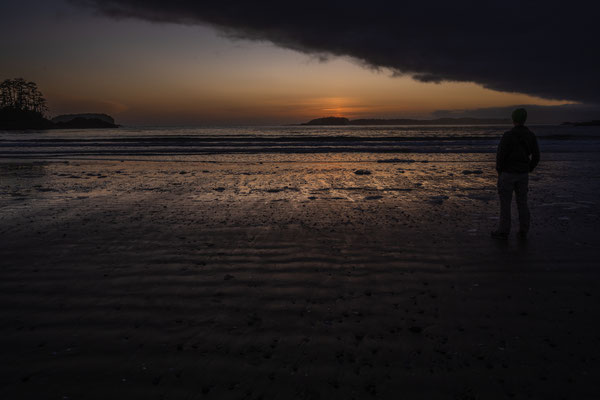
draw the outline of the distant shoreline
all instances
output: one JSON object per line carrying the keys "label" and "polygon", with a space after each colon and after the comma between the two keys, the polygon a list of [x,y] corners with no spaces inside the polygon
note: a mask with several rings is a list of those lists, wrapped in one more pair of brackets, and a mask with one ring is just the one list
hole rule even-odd
{"label": "distant shoreline", "polygon": [[306,126],[349,126],[388,125],[455,125],[459,126],[470,125],[512,125],[510,119],[478,118],[441,118],[429,120],[409,119],[358,119],[352,120],[342,117],[325,117],[315,119],[299,125]]}
{"label": "distant shoreline", "polygon": [[0,129],[9,131],[18,130],[42,130],[65,129],[101,129],[120,128],[111,116],[104,114],[77,114],[61,115],[56,117],[51,120],[47,119],[42,113],[9,107],[0,109]]}

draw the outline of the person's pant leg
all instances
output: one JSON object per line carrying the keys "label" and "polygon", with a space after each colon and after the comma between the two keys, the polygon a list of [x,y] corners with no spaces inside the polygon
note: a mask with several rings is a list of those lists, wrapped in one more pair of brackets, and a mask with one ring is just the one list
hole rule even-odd
{"label": "person's pant leg", "polygon": [[498,190],[500,202],[500,218],[498,231],[502,233],[509,233],[511,228],[511,211],[512,193],[514,188],[510,173],[502,172],[498,178]]}
{"label": "person's pant leg", "polygon": [[523,174],[519,174],[520,176],[516,179],[515,184],[515,193],[519,216],[520,230],[525,233],[529,231],[530,225],[530,212],[528,206],[528,172]]}

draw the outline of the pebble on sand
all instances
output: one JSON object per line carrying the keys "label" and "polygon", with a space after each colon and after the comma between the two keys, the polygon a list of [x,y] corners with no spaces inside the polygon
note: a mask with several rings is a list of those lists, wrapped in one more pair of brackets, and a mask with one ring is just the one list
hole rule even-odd
{"label": "pebble on sand", "polygon": [[449,199],[449,197],[444,195],[439,195],[441,196],[431,196],[429,199],[430,202],[436,204],[442,204],[444,201]]}

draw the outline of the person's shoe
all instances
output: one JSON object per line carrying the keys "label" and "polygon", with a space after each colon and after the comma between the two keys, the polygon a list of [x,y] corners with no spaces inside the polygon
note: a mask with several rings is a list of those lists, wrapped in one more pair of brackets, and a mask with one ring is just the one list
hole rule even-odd
{"label": "person's shoe", "polygon": [[522,240],[528,239],[527,238],[527,232],[522,230],[519,230],[517,234],[517,237]]}
{"label": "person's shoe", "polygon": [[497,231],[492,231],[491,233],[491,237],[495,239],[503,240],[507,240],[508,238],[508,233]]}

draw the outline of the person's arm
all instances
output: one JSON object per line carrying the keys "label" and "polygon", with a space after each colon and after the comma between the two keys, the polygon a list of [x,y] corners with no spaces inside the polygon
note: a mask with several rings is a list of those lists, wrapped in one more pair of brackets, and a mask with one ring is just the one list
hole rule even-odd
{"label": "person's arm", "polygon": [[530,172],[532,172],[538,164],[540,160],[540,153],[537,139],[534,135],[533,139],[533,143],[532,156],[531,160],[529,164],[529,168]]}
{"label": "person's arm", "polygon": [[496,171],[500,174],[503,170],[505,166],[506,159],[508,155],[509,151],[508,146],[509,142],[507,137],[507,133],[505,133],[502,138],[498,146],[496,158]]}

